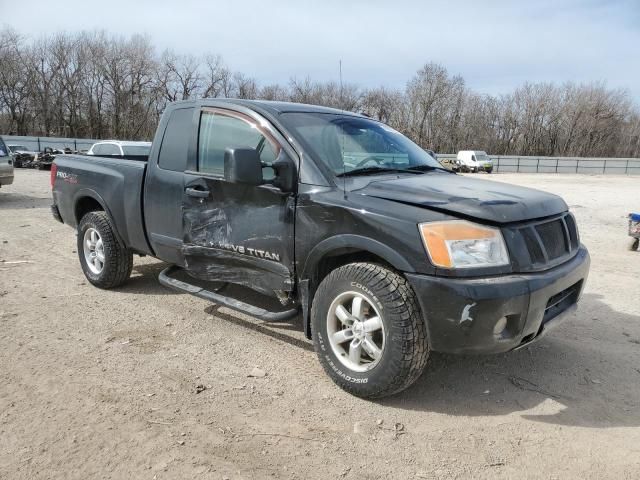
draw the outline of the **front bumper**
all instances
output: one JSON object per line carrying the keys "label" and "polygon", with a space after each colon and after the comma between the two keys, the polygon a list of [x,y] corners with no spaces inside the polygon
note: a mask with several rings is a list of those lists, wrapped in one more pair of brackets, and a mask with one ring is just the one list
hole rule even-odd
{"label": "front bumper", "polygon": [[[428,333],[431,350],[449,353],[500,353],[524,346],[535,340],[557,325],[573,311],[585,285],[591,260],[585,246],[580,246],[578,252],[571,260],[546,272],[477,278],[457,279],[416,274],[405,274],[418,297]],[[506,318],[506,325],[502,330],[497,324],[503,325]]]}

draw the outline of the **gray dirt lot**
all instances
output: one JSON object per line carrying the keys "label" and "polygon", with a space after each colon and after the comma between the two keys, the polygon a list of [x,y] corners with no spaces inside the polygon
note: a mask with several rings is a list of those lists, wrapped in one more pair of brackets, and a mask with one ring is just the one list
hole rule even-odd
{"label": "gray dirt lot", "polygon": [[[74,230],[54,222],[49,211],[50,197],[48,172],[17,170],[15,184],[0,191],[0,479],[66,478],[177,478],[249,479],[266,478],[582,478],[639,478],[640,467],[640,253],[628,251],[626,212],[640,209],[640,177],[502,174],[486,178],[531,186],[563,195],[578,219],[583,241],[592,253],[591,276],[578,312],[540,343],[514,353],[489,357],[457,357],[433,354],[423,377],[410,389],[396,397],[374,402],[353,398],[333,385],[317,363],[311,343],[302,338],[300,323],[268,325],[160,287],[155,278],[163,265],[152,259],[136,259],[133,278],[127,285],[112,291],[97,290],[85,281],[76,258]],[[256,365],[268,373],[263,379],[247,377]],[[196,394],[197,384],[209,387]]]}

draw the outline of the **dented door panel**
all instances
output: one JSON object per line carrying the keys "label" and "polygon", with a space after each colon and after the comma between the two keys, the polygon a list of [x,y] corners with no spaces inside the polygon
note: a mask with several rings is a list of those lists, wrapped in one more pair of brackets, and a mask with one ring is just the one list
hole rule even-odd
{"label": "dented door panel", "polygon": [[[273,295],[275,291],[291,291],[293,286],[294,264],[293,239],[293,222],[295,210],[295,198],[267,185],[258,187],[229,183],[222,178],[187,174],[183,206],[184,245],[182,249],[187,270],[193,276],[207,280],[229,282],[245,285],[261,292]],[[185,192],[190,188],[209,193],[206,197],[193,197]]]}

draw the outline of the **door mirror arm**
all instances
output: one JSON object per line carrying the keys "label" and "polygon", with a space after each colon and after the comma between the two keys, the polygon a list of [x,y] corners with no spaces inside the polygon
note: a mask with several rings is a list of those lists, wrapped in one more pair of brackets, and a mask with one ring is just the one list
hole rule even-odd
{"label": "door mirror arm", "polygon": [[295,192],[297,184],[297,172],[294,163],[284,150],[281,150],[277,158],[270,166],[274,170],[275,176],[271,183],[285,193],[290,193]]}

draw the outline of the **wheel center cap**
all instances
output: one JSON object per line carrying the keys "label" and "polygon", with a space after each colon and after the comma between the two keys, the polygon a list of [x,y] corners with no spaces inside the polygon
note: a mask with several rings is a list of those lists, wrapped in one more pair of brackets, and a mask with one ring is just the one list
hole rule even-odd
{"label": "wheel center cap", "polygon": [[352,330],[356,338],[362,338],[364,335],[364,328],[362,322],[358,321],[357,321],[353,323]]}

